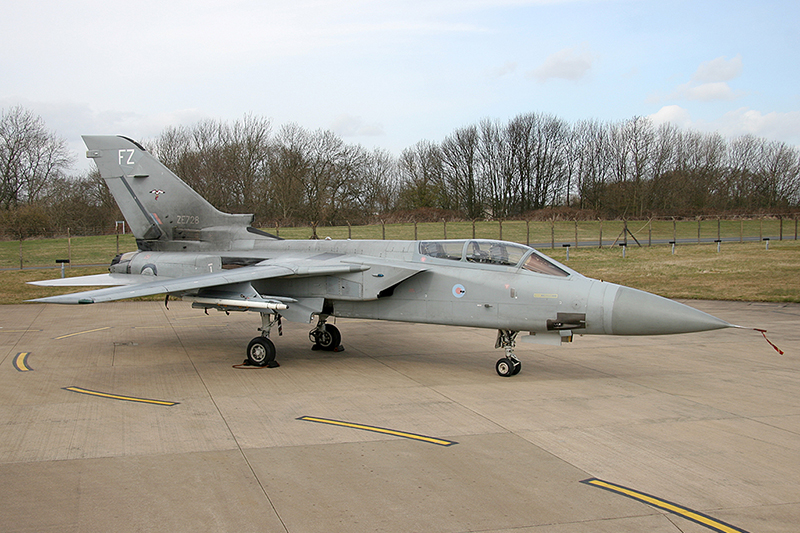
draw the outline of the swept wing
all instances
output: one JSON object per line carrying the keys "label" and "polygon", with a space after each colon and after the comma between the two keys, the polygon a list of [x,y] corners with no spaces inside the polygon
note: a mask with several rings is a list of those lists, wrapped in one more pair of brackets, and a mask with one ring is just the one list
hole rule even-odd
{"label": "swept wing", "polygon": [[[159,279],[142,283],[143,277],[152,280],[152,276],[133,276],[125,281],[133,281],[133,285],[118,286],[30,300],[35,302],[69,304],[85,304],[105,302],[161,294],[179,294],[211,288],[223,289],[227,286],[272,278],[321,276],[359,272],[370,268],[365,265],[340,264],[332,265],[321,265],[310,263],[256,265],[230,270],[187,277],[167,279]],[[124,275],[119,275],[114,279],[125,280]]]}

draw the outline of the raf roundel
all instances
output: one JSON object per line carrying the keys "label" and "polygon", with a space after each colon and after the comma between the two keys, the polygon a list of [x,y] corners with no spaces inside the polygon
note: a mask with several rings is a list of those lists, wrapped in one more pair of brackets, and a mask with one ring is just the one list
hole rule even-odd
{"label": "raf roundel", "polygon": [[462,297],[466,294],[466,289],[463,285],[459,284],[455,284],[457,285],[454,285],[452,291],[453,295],[457,298],[461,298]]}

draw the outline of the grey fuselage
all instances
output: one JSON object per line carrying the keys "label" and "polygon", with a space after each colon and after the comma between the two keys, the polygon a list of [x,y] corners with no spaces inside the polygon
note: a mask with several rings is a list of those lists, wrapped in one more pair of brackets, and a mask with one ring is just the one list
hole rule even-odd
{"label": "grey fuselage", "polygon": [[[272,278],[252,281],[251,285],[262,296],[289,298],[321,303],[314,313],[341,317],[426,323],[557,334],[567,337],[573,334],[609,334],[638,335],[680,333],[727,327],[727,323],[687,306],[652,294],[586,277],[523,245],[485,240],[433,241],[276,240],[253,234],[247,238],[228,241],[227,251],[212,251],[210,242],[172,241],[166,244],[175,251],[142,251],[126,254],[110,269],[112,273],[140,274],[171,278],[191,276],[254,264],[276,264],[308,260],[336,265],[346,264],[362,267],[360,271],[329,276]],[[515,265],[471,262],[466,248],[478,245],[488,248],[493,245],[521,249],[526,255]],[[522,267],[525,258],[534,255],[549,262],[562,273],[556,275],[534,272]],[[460,257],[436,257],[421,252],[425,245],[443,243],[456,250],[460,244],[464,250]]]}

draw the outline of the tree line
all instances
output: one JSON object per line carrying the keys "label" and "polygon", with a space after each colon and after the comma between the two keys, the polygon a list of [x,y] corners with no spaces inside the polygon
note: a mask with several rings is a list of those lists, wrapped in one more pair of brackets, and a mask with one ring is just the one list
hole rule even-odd
{"label": "tree line", "polygon": [[[645,116],[613,123],[590,120],[570,123],[550,114],[526,113],[505,121],[487,119],[457,129],[440,141],[421,141],[396,156],[384,150],[348,144],[331,131],[306,129],[291,123],[274,130],[269,119],[250,115],[231,122],[208,120],[189,126],[170,127],[143,145],[221,211],[255,214],[258,226],[358,224],[376,220],[484,219],[529,218],[567,209],[605,218],[789,211],[800,205],[800,150],[785,143],[749,136],[727,139],[716,133],[702,133],[668,124],[657,126]],[[41,231],[80,234],[109,232],[121,217],[109,192],[95,171],[83,176],[69,176],[72,162],[64,140],[48,130],[42,118],[20,106],[0,113],[0,220],[5,233],[20,239]]]}

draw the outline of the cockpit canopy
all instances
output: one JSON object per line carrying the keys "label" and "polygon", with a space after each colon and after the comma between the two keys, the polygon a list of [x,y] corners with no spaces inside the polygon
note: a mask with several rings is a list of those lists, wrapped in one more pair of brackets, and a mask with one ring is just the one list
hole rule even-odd
{"label": "cockpit canopy", "polygon": [[541,274],[566,277],[570,274],[533,248],[524,245],[502,241],[486,240],[446,240],[444,241],[423,241],[419,243],[419,252],[422,256],[474,263],[518,267]]}

